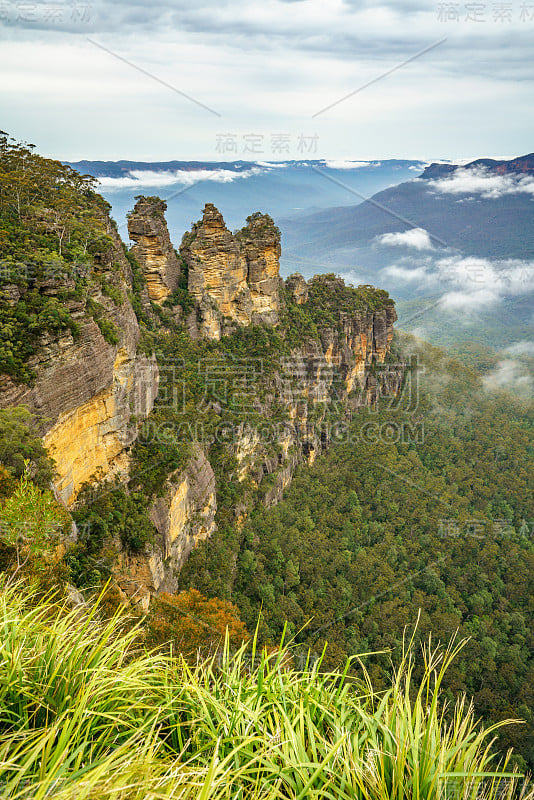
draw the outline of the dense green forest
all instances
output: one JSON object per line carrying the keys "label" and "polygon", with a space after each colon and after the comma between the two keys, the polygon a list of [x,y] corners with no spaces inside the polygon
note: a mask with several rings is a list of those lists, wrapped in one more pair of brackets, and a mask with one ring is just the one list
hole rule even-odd
{"label": "dense green forest", "polygon": [[[447,642],[456,629],[470,641],[448,675],[447,692],[451,701],[462,690],[474,697],[476,712],[489,722],[511,717],[526,719],[527,727],[516,725],[503,734],[505,744],[512,744],[530,766],[534,765],[534,510],[534,409],[504,393],[487,394],[478,375],[434,348],[418,344],[420,375],[398,409],[384,406],[376,412],[363,411],[354,418],[345,441],[334,446],[310,468],[301,467],[281,504],[268,510],[259,506],[240,532],[232,528],[195,551],[181,575],[182,585],[234,600],[247,624],[253,626],[261,610],[261,635],[276,642],[286,621],[297,642],[319,654],[327,642],[326,663],[338,666],[352,653],[381,650],[389,651],[369,659],[368,670],[378,684],[388,679],[391,652],[399,652],[404,625],[413,625],[420,609],[419,635]],[[405,340],[402,347],[413,350],[416,343]]]}

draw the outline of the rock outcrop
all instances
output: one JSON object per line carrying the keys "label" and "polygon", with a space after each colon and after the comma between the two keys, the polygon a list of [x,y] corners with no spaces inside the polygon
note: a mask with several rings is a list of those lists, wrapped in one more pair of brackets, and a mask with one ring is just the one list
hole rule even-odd
{"label": "rock outcrop", "polygon": [[[349,313],[339,312],[339,325],[322,327],[317,338],[307,338],[287,356],[282,358],[272,377],[268,379],[269,388],[263,393],[267,399],[259,404],[256,410],[264,417],[265,423],[261,432],[244,425],[238,429],[234,445],[239,480],[251,479],[254,485],[264,489],[264,503],[269,506],[279,501],[298,464],[303,462],[312,464],[316,457],[341,435],[353,413],[360,408],[375,406],[381,396],[396,396],[401,389],[406,364],[388,361],[396,313],[393,304],[378,310]],[[307,302],[309,286],[301,275],[296,274],[287,279],[286,286],[297,305]],[[272,409],[277,404],[285,409],[285,419],[275,425],[270,424]],[[332,280],[322,277],[320,282],[333,291],[345,285],[341,279]]]}
{"label": "rock outcrop", "polygon": [[275,326],[279,320],[280,303],[279,298],[279,291],[280,281],[279,272],[280,266],[279,261],[281,253],[280,234],[269,215],[256,213],[248,218],[246,226],[236,234],[236,238],[244,255],[247,266],[247,283],[250,290],[252,305],[251,322]]}
{"label": "rock outcrop", "polygon": [[158,198],[146,197],[141,197],[128,217],[128,230],[130,238],[137,243],[130,250],[141,266],[147,283],[148,295],[151,300],[160,304],[178,287],[180,274],[180,265],[169,236],[164,214],[167,207],[165,203]]}
{"label": "rock outcrop", "polygon": [[196,305],[196,313],[200,335],[217,340],[223,335],[230,333],[239,325],[259,324],[276,325],[279,320],[279,276],[280,234],[269,215],[255,214],[248,218],[246,227],[234,235],[227,228],[221,213],[211,204],[206,204],[202,220],[194,225],[192,231],[184,235],[180,252],[188,268],[188,289]]}
{"label": "rock outcrop", "polygon": [[295,303],[299,305],[303,303],[307,302],[309,294],[307,283],[303,276],[299,273],[294,273],[286,279],[285,284]]}

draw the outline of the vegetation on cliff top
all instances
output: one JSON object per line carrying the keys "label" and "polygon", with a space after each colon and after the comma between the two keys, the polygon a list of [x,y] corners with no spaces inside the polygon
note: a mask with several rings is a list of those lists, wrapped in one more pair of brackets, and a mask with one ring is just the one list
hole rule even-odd
{"label": "vegetation on cliff top", "polygon": [[317,339],[322,329],[328,328],[340,333],[347,318],[357,318],[363,314],[383,310],[389,306],[394,306],[394,302],[386,290],[379,289],[370,285],[361,285],[357,287],[345,284],[344,279],[332,274],[317,275],[308,282],[308,301],[301,304],[294,302],[291,292],[282,288],[281,332],[287,345],[297,346],[308,338]]}
{"label": "vegetation on cliff top", "polygon": [[[34,152],[34,145],[17,142],[0,131],[0,371],[21,382],[30,382],[34,375],[28,363],[45,331],[54,334],[68,330],[74,337],[80,332],[66,305],[67,301],[78,301],[84,297],[94,257],[110,253],[111,242],[106,226],[110,205],[94,191],[95,179],[81,174],[57,161],[41,157]],[[108,323],[96,315],[109,341],[115,335]]]}

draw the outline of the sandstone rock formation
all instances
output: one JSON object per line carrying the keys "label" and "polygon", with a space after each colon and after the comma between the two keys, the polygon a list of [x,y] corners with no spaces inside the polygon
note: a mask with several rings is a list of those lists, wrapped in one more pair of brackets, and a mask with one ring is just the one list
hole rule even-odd
{"label": "sandstone rock formation", "polygon": [[[382,395],[394,396],[400,391],[406,365],[388,360],[396,315],[394,305],[387,305],[378,311],[364,310],[351,313],[338,312],[339,325],[321,327],[318,337],[305,338],[288,356],[282,357],[264,392],[257,391],[266,398],[256,403],[256,409],[265,420],[258,430],[245,424],[237,427],[231,446],[237,462],[237,479],[242,482],[248,480],[261,491],[266,505],[273,505],[281,499],[284,490],[291,481],[296,466],[303,462],[312,464],[317,456],[330,445],[332,438],[339,439],[351,416],[359,408],[374,406]],[[288,279],[286,285],[294,302],[300,306],[308,302],[308,285],[301,275],[295,274]],[[285,419],[279,424],[270,424],[272,409],[277,404],[285,409]],[[342,280],[322,277],[320,283],[332,291],[345,286]],[[239,508],[241,518],[245,512]]]}
{"label": "sandstone rock formation", "polygon": [[257,324],[277,325],[279,318],[279,275],[280,233],[268,215],[255,214],[248,218],[247,226],[235,235],[228,230],[221,214],[213,204],[206,204],[202,220],[194,225],[192,231],[184,235],[180,251],[188,268],[188,289],[196,303],[200,334],[216,340],[235,329],[236,325],[246,326],[252,323]]}
{"label": "sandstone rock formation", "polygon": [[158,198],[146,197],[140,197],[128,218],[128,230],[130,238],[137,243],[130,250],[141,266],[147,282],[148,295],[151,300],[160,304],[178,287],[180,272],[180,265],[171,242],[163,212],[167,209],[166,203]]}
{"label": "sandstone rock formation", "polygon": [[280,282],[279,271],[280,267],[279,260],[281,254],[280,237],[280,231],[275,227],[270,215],[256,213],[247,218],[247,225],[237,233],[236,238],[240,245],[247,265],[247,281],[250,291],[252,302],[251,322],[269,325],[276,325],[279,320],[279,290]]}

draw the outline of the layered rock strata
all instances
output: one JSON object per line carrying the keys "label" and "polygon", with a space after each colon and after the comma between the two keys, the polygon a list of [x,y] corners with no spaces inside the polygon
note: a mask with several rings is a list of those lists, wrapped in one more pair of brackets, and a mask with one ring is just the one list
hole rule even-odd
{"label": "layered rock strata", "polygon": [[[66,330],[56,334],[43,332],[37,350],[27,363],[36,376],[32,386],[14,383],[7,375],[0,375],[0,407],[24,405],[40,419],[45,444],[56,462],[56,488],[60,497],[69,506],[73,504],[82,485],[86,482],[106,477],[125,468],[125,451],[137,435],[136,420],[147,416],[153,406],[158,389],[158,369],[155,357],[138,353],[140,328],[128,296],[132,282],[131,270],[115,228],[108,219],[109,250],[95,256],[93,268],[88,274],[88,297],[81,299],[73,293],[73,298],[64,300],[64,306],[78,327],[78,336]],[[50,297],[74,288],[74,280],[59,277],[18,289],[20,297],[32,289]],[[102,332],[103,323],[111,327],[117,341],[113,344]],[[105,285],[114,286],[114,300],[102,290]],[[91,311],[96,306],[99,310],[98,323]]]}
{"label": "layered rock strata", "polygon": [[179,572],[194,546],[211,535],[215,529],[215,516],[217,508],[215,478],[212,468],[202,448],[196,445],[185,469],[171,475],[167,480],[162,495],[154,500],[149,510],[150,517],[157,531],[157,539],[141,553],[131,554],[124,551],[120,552],[115,573],[116,578],[121,588],[130,599],[146,608],[152,594],[163,591],[172,593],[177,590]]}

